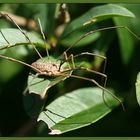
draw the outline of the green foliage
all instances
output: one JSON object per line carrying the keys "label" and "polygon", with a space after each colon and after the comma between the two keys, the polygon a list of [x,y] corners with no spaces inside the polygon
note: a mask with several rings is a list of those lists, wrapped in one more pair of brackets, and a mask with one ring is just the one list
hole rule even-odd
{"label": "green foliage", "polygon": [[[133,98],[130,100],[130,91],[133,91],[134,85],[134,80],[140,67],[138,63],[140,49],[137,47],[140,41],[139,39],[122,27],[123,26],[128,26],[128,28],[138,35],[140,35],[139,25],[140,21],[139,14],[139,8],[135,5],[121,5],[111,4],[95,5],[93,4],[85,6],[83,11],[80,10],[83,5],[68,4],[69,12],[72,20],[68,23],[64,23],[60,16],[57,8],[61,5],[53,4],[38,4],[38,7],[34,4],[17,4],[13,5],[3,4],[0,7],[0,11],[5,11],[21,17],[26,20],[26,24],[24,25],[19,22],[19,26],[23,26],[23,31],[26,31],[29,38],[39,51],[43,57],[43,61],[49,61],[56,63],[61,63],[65,60],[62,54],[66,49],[69,56],[69,54],[75,55],[84,52],[90,52],[98,55],[102,55],[108,58],[107,68],[106,72],[109,78],[106,88],[110,87],[112,95],[105,91],[103,99],[103,89],[102,76],[97,75],[83,70],[70,70],[67,74],[56,77],[51,77],[42,75],[36,77],[36,73],[20,64],[0,58],[0,87],[1,105],[4,110],[8,110],[9,114],[14,116],[14,120],[20,119],[23,123],[18,125],[22,126],[25,120],[30,120],[25,114],[27,114],[31,117],[35,117],[39,121],[43,121],[46,125],[40,133],[41,137],[44,130],[51,130],[50,134],[62,134],[65,136],[70,133],[76,133],[78,128],[84,136],[90,136],[85,134],[82,127],[90,125],[93,127],[103,122],[107,117],[111,117],[106,125],[99,130],[102,134],[112,136],[110,130],[117,132],[121,132],[129,127],[122,128],[118,127],[109,121],[110,120],[114,122],[117,120],[112,117],[115,110],[114,109],[120,105],[119,97],[123,98],[127,108],[134,109],[137,105],[136,103],[135,92],[133,92]],[[0,26],[0,54],[14,58],[25,62],[29,64],[36,61],[42,61],[36,53],[32,45],[28,40],[12,22],[1,19]],[[74,60],[76,67],[83,66],[102,73],[103,61],[100,57],[96,57],[84,55],[83,56],[75,57]],[[30,19],[34,21],[38,18],[40,18],[43,30],[46,37],[46,43],[43,39],[37,24],[32,28],[29,24]],[[35,129],[36,130],[30,130],[27,135],[36,136],[41,126],[39,122]],[[137,78],[136,89],[137,100],[139,104],[139,74]],[[70,58],[63,66],[63,69],[68,68],[73,65]],[[8,101],[6,105],[2,102],[3,98],[7,101],[11,97],[11,108],[9,109]],[[114,29],[104,30],[101,32],[96,32],[100,28],[112,27]],[[72,75],[77,75],[84,78],[82,79],[71,79]],[[97,129],[89,129],[92,131],[91,136],[96,136]],[[49,49],[50,56],[50,60],[46,56],[46,52],[45,48]],[[10,126],[9,135],[10,135],[16,131],[11,128],[15,126]],[[19,107],[19,108],[21,114],[19,118],[16,108]],[[69,51],[67,49],[76,42],[77,42]],[[123,111],[120,107],[117,116]],[[111,127],[109,132],[105,132],[109,126]],[[86,36],[90,31],[96,31],[93,33]],[[119,123],[119,124],[123,124],[128,118]],[[3,113],[3,118],[7,117],[7,114]],[[92,80],[94,80],[98,83],[94,85]],[[13,102],[18,104],[12,106]],[[119,29],[114,26],[121,26]],[[113,98],[117,96],[118,100]],[[2,124],[3,128],[6,124]],[[22,113],[25,112],[24,116]]]}
{"label": "green foliage", "polygon": [[[50,134],[61,134],[65,132],[80,128],[84,126],[86,126],[97,121],[106,115],[111,111],[111,109],[105,105],[102,96],[102,90],[98,88],[83,88],[76,90],[58,98],[53,102],[46,107],[46,111],[43,111],[39,116],[38,120],[43,120],[48,126],[51,130]],[[119,104],[118,103],[112,96],[107,93],[106,94],[106,102],[112,109]]]}
{"label": "green foliage", "polygon": [[[95,7],[91,9],[78,18],[71,22],[65,29],[61,37],[62,39],[62,44],[66,46],[69,46],[75,42],[81,36],[89,31],[94,30],[98,27],[95,26],[95,22],[96,23],[100,22],[109,18],[111,18],[115,16],[120,17],[135,17],[134,14],[127,10],[126,8],[119,6],[111,4],[108,4],[106,5]],[[81,46],[85,45],[97,40],[100,36],[99,37],[99,32],[92,34],[86,38],[82,40],[77,44],[75,45]],[[67,37],[66,39],[64,38]],[[81,28],[83,29],[80,29]]]}
{"label": "green foliage", "polygon": [[131,17],[135,17],[134,14],[129,11],[123,7],[121,7],[116,5],[110,4],[105,5],[96,7],[93,8],[83,15],[69,24],[65,30],[63,34],[63,36],[65,36],[70,33],[83,26],[91,24],[96,24],[94,23],[99,22],[106,19],[116,16],[122,16]]}

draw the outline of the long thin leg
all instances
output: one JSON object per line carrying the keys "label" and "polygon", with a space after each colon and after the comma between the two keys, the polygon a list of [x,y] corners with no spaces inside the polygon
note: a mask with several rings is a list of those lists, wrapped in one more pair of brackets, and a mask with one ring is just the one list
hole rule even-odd
{"label": "long thin leg", "polygon": [[107,80],[107,75],[103,73],[93,70],[83,67],[79,67],[79,70],[85,70],[91,73],[93,73],[101,76],[105,78],[103,86],[105,88]]}
{"label": "long thin leg", "polygon": [[107,58],[106,57],[101,55],[88,52],[84,52],[76,55],[70,55],[68,58],[66,51],[64,51],[64,54],[63,52],[65,60],[68,61],[69,59],[73,59],[71,60],[72,64],[72,66],[73,64],[75,68],[74,59],[75,58],[83,55],[87,55],[94,56],[102,58],[105,62],[103,70],[103,74],[104,73],[107,61],[106,62]]}
{"label": "long thin leg", "polygon": [[[73,56],[74,58],[84,55],[86,55],[98,57],[104,60],[103,73],[105,73],[106,66],[107,62],[107,58],[106,57],[101,55],[88,52],[84,52]],[[103,82],[103,79],[102,80]]]}
{"label": "long thin leg", "polygon": [[86,33],[83,35],[75,42],[66,50],[64,51],[67,52],[73,47],[80,41],[86,37],[94,33],[102,31],[115,29],[120,28],[124,28],[125,29],[137,39],[140,40],[140,37],[138,36],[126,26],[109,26],[111,27],[107,27],[94,30],[91,31]]}
{"label": "long thin leg", "polygon": [[[65,62],[65,61],[68,62],[68,55],[67,57],[67,53],[64,52],[63,54],[65,59],[64,63],[60,66],[62,66]],[[71,68],[69,64],[70,63],[68,63],[69,69]],[[60,68],[59,67],[59,69],[60,69]]]}
{"label": "long thin leg", "polygon": [[46,46],[46,40],[45,35],[42,28],[41,23],[39,18],[38,17],[38,22],[40,30],[40,32],[42,36],[44,44],[47,54],[48,60],[50,60],[49,52]]}
{"label": "long thin leg", "polygon": [[[107,58],[106,57],[101,55],[88,52],[84,52],[79,54],[73,55],[73,59],[83,55],[87,55],[99,57],[105,61],[103,71],[104,74],[106,65],[107,61]],[[71,59],[71,54],[70,57],[67,57],[67,53],[65,51],[64,53],[66,57],[65,58],[67,62],[70,58]],[[74,64],[74,60],[71,60],[73,62]]]}
{"label": "long thin leg", "polygon": [[97,71],[93,70],[83,67],[75,67],[77,68],[73,68],[62,71],[61,73],[65,73],[70,71],[79,70],[85,70],[92,73],[102,76],[105,78],[107,78],[107,75]]}
{"label": "long thin leg", "polygon": [[82,53],[74,55],[74,58],[84,55],[89,55],[99,57],[105,60],[106,60],[106,57],[95,53],[86,52],[82,52]]}
{"label": "long thin leg", "polygon": [[[65,61],[62,61],[59,66],[59,72],[61,69],[62,65],[70,60],[71,60],[73,68],[75,68],[74,59],[73,55],[72,54],[68,57],[66,52],[63,53],[63,54]],[[71,68],[71,67],[69,63],[68,64],[70,70]],[[58,59],[57,58],[57,60],[58,60]]]}
{"label": "long thin leg", "polygon": [[63,52],[65,60],[68,62],[70,59],[73,67],[74,68],[75,68],[74,57],[74,55],[72,54],[69,56],[67,56],[67,54],[64,50],[64,54]]}
{"label": "long thin leg", "polygon": [[28,41],[32,46],[40,58],[42,59],[42,57],[38,50],[37,50],[35,46],[28,36],[26,32],[24,32],[16,22],[7,14],[3,12],[0,12],[0,18],[5,18],[5,19],[9,18],[17,27],[20,31],[26,38]]}
{"label": "long thin leg", "polygon": [[13,62],[19,63],[24,65],[35,70],[36,72],[41,73],[41,71],[31,65],[28,64],[22,61],[14,59],[15,58],[8,57],[0,54],[0,58],[1,58],[12,61]]}

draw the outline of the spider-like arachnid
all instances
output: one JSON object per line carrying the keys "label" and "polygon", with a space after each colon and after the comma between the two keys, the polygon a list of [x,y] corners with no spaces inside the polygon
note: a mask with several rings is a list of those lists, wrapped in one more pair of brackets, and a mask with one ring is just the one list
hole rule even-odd
{"label": "spider-like arachnid", "polygon": [[[45,62],[40,53],[30,39],[25,31],[22,30],[19,26],[8,14],[1,12],[0,14],[0,18],[4,18],[8,19],[14,23],[20,31],[25,37],[34,49],[38,55],[40,57],[41,61],[37,61],[32,63],[31,65],[19,60],[2,55],[0,55],[0,58],[2,58],[15,62],[28,66],[36,72],[36,74],[34,78],[40,75],[48,76],[51,77],[55,77],[64,76],[76,78],[84,80],[91,82],[100,88],[103,92],[103,98],[105,102],[104,95],[104,93],[105,91],[110,94],[119,102],[120,102],[124,110],[124,107],[122,101],[118,98],[111,92],[105,88],[107,80],[107,76],[108,75],[104,74],[106,62],[106,58],[107,57],[96,54],[88,52],[84,52],[75,55],[71,54],[68,57],[67,53],[70,49],[76,45],[81,40],[89,35],[99,31],[107,30],[117,28],[124,28],[127,30],[137,38],[139,39],[128,27],[122,26],[117,26],[109,27],[93,30],[83,35],[73,44],[66,50],[65,50],[61,56],[63,61],[57,61],[59,59],[55,59],[57,60],[55,61],[51,61],[48,50],[46,48],[48,60],[46,61]],[[81,66],[75,64],[75,59],[78,57],[83,56],[85,55],[99,57],[104,60],[105,63],[103,73]],[[95,80],[90,78],[84,77],[77,75],[75,75],[72,73],[76,70],[83,70],[83,71],[99,75],[103,77],[104,79],[104,83],[105,84],[101,85]],[[45,38],[39,19],[39,24],[42,36],[43,36],[44,44],[45,46]],[[65,68],[63,66],[66,62],[68,66],[69,67]]]}

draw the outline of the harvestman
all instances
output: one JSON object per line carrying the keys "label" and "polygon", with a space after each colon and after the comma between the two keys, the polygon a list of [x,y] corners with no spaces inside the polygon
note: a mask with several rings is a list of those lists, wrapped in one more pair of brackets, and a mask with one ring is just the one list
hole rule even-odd
{"label": "harvestman", "polygon": [[[51,77],[66,76],[80,79],[88,81],[93,83],[101,89],[103,90],[103,99],[106,105],[106,103],[104,97],[104,91],[105,91],[113,96],[117,101],[121,103],[123,109],[124,111],[124,106],[121,100],[118,98],[108,90],[105,88],[107,80],[107,76],[105,73],[104,75],[106,62],[106,57],[97,54],[86,52],[84,52],[76,55],[70,54],[72,55],[67,56],[67,52],[73,47],[80,41],[84,38],[94,33],[99,31],[108,30],[116,28],[124,28],[133,35],[139,40],[140,40],[140,38],[129,29],[128,27],[124,26],[117,26],[109,27],[93,30],[83,35],[73,44],[66,50],[63,53],[64,59],[61,63],[57,61],[55,62],[51,62],[48,50],[46,48],[48,59],[48,61],[44,61],[41,55],[27,35],[11,17],[7,14],[3,12],[0,13],[0,18],[4,18],[13,22],[31,45],[42,60],[42,62],[33,62],[31,65],[19,60],[2,55],[0,55],[0,57],[5,59],[19,63],[27,66],[34,70],[36,72],[36,76],[42,75]],[[105,62],[104,66],[103,73],[83,67],[79,66],[75,66],[74,59],[84,55],[88,55],[102,58]],[[93,79],[76,75],[74,75],[71,73],[75,70],[83,70],[87,72],[93,73],[101,76],[104,78],[105,78],[103,86]],[[45,46],[45,38],[40,22],[40,20],[38,20],[39,22],[40,30],[43,37],[44,43]],[[64,69],[62,67],[62,65],[67,62],[69,67],[70,68]],[[70,60],[72,64],[72,67],[69,62]],[[4,36],[3,33],[2,35]],[[8,42],[7,39],[6,41]],[[69,74],[67,73],[70,72]]]}

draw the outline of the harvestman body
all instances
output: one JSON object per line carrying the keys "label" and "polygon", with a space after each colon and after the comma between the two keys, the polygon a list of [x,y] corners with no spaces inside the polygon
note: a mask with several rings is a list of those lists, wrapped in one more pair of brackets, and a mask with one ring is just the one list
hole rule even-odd
{"label": "harvestman body", "polygon": [[[36,52],[42,60],[43,61],[37,62],[33,62],[31,65],[16,59],[1,55],[0,56],[2,58],[19,63],[27,66],[31,68],[36,72],[36,76],[40,75],[44,75],[52,77],[62,76],[62,75],[71,77],[85,80],[93,83],[101,89],[103,90],[103,98],[105,103],[104,95],[104,91],[105,91],[110,94],[118,101],[121,103],[123,110],[124,108],[122,101],[113,94],[108,90],[105,88],[107,79],[107,77],[104,73],[105,69],[104,67],[103,73],[89,69],[85,67],[76,67],[74,62],[74,58],[84,55],[87,55],[94,56],[102,58],[105,62],[106,65],[106,57],[92,53],[86,52],[81,53],[74,56],[72,53],[70,56],[69,55],[68,57],[66,52],[78,43],[79,41],[93,33],[100,31],[108,30],[116,28],[124,28],[129,32],[135,37],[139,40],[140,40],[140,38],[127,27],[123,26],[116,26],[103,28],[91,31],[87,33],[82,36],[63,53],[65,60],[64,62],[52,62],[49,58],[49,54],[47,49],[46,52],[47,50],[48,61],[44,61],[42,57],[38,51],[35,46],[31,41],[27,35],[18,25],[9,15],[3,12],[0,13],[0,18],[4,18],[11,21],[17,26],[20,31],[25,37],[32,46]],[[72,72],[75,70],[82,70],[99,75],[105,78],[105,81],[103,86],[102,86],[97,82],[93,79],[88,78],[79,76],[77,75],[73,75]],[[43,33],[41,25],[39,20],[39,23],[40,28],[44,41],[44,46],[45,44],[45,37]],[[69,68],[64,68],[61,66],[65,63],[68,63]],[[70,66],[69,61],[71,61],[72,65],[73,66]],[[68,73],[69,71],[70,73]]]}
{"label": "harvestman body", "polygon": [[[37,69],[34,69],[34,71],[38,72],[38,74],[44,75],[52,77],[54,77],[62,75],[60,69],[60,64],[59,63],[45,62],[34,62],[30,65],[32,66]],[[62,71],[64,70],[62,69],[61,69]]]}

